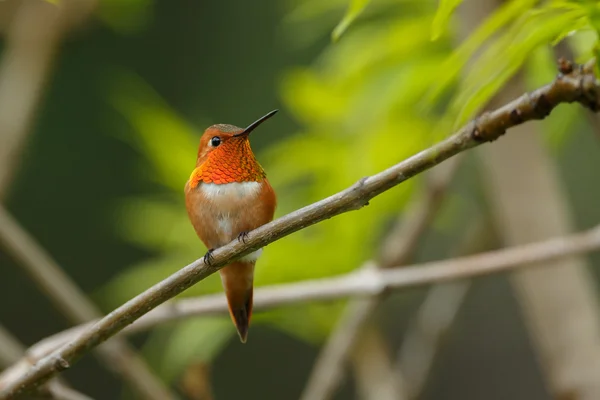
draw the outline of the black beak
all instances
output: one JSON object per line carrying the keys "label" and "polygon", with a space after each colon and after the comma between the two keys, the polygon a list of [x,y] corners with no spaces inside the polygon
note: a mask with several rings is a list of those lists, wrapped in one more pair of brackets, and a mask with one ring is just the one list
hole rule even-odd
{"label": "black beak", "polygon": [[247,136],[248,135],[257,127],[265,121],[271,117],[279,111],[276,109],[268,113],[251,124],[241,132],[237,134],[233,135],[233,137]]}

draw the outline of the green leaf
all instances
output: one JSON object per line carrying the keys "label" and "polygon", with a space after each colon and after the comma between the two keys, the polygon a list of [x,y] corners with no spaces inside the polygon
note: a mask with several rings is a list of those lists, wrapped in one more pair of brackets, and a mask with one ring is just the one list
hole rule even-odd
{"label": "green leaf", "polygon": [[350,4],[343,18],[340,22],[334,29],[332,33],[332,40],[335,42],[339,40],[342,35],[355,20],[364,10],[370,2],[370,0],[350,0]]}
{"label": "green leaf", "polygon": [[463,69],[478,50],[495,34],[503,28],[516,20],[535,5],[538,0],[510,0],[500,6],[478,26],[473,33],[468,36],[465,40],[439,67],[440,72],[432,83],[432,86],[426,98],[426,102],[433,103],[441,98],[441,96],[447,93],[451,86],[456,83],[459,79]]}
{"label": "green leaf", "polygon": [[562,9],[555,6],[530,11],[522,16],[508,29],[494,41],[488,45],[479,58],[472,63],[469,74],[462,82],[461,88],[453,100],[449,111],[449,115],[456,115],[454,127],[461,125],[474,116],[492,97],[521,67],[527,59],[539,46],[553,43],[558,39],[575,30],[584,28],[587,24],[583,10],[578,7],[569,7]]}
{"label": "green leaf", "polygon": [[439,38],[446,27],[449,20],[453,12],[462,2],[462,0],[440,0],[438,8],[432,25],[431,40],[436,40]]}

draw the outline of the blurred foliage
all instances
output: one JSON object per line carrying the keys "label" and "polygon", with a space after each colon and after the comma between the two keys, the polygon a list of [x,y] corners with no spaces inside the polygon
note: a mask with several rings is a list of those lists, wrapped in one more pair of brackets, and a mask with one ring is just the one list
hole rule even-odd
{"label": "blurred foliage", "polygon": [[[459,32],[454,13],[459,0],[426,1],[410,0],[337,0],[333,1],[307,0],[294,2],[284,24],[294,45],[307,46],[331,35],[336,42],[326,47],[311,66],[294,68],[281,77],[281,100],[303,128],[297,133],[279,141],[257,155],[278,195],[278,217],[345,188],[361,178],[378,172],[423,149],[475,115],[516,72],[524,68],[529,88],[549,82],[555,76],[552,45],[566,38],[579,60],[597,53],[598,3],[589,1],[508,0],[478,26],[474,32],[458,43]],[[128,140],[146,159],[139,176],[163,187],[162,196],[124,199],[115,218],[123,239],[152,251],[156,256],[121,273],[101,290],[107,307],[117,306],[206,252],[188,221],[183,201],[183,186],[194,166],[197,142],[203,128],[191,126],[139,77],[127,71],[116,71],[108,96],[109,102],[126,118],[131,128]],[[269,246],[256,267],[256,286],[322,277],[348,272],[377,254],[377,244],[392,220],[401,212],[414,184],[410,181],[376,198],[362,211],[345,214],[285,238]],[[170,379],[177,377],[188,362],[210,360],[235,332],[227,317],[185,320],[156,330],[146,344],[146,355],[167,369],[161,372]],[[318,343],[328,333],[343,302],[299,305],[256,314],[255,323],[268,323],[301,339]],[[558,143],[580,115],[575,107],[560,107],[561,123],[549,123],[549,137]],[[222,290],[216,274],[184,293],[186,297]],[[129,15],[125,8],[123,14],[109,23],[117,28],[124,21],[145,21],[146,16]],[[144,0],[134,0],[128,10],[133,10]]]}
{"label": "blurred foliage", "polygon": [[105,24],[117,32],[123,34],[130,34],[139,32],[148,26],[152,22],[153,0],[100,0],[98,8],[98,16]]}
{"label": "blurred foliage", "polygon": [[431,34],[431,40],[437,40],[445,30],[448,22],[454,11],[460,4],[463,0],[440,0],[439,5],[434,18]]}
{"label": "blurred foliage", "polygon": [[332,40],[335,41],[339,40],[339,39],[344,32],[353,22],[364,10],[370,1],[371,0],[351,0],[347,11],[345,15],[338,25],[334,29],[332,33]]}

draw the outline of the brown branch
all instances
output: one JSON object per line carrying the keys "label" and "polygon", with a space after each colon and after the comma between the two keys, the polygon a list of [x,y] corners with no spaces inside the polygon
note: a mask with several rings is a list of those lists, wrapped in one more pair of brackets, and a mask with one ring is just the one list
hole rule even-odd
{"label": "brown branch", "polygon": [[[373,176],[362,179],[351,187],[332,196],[284,216],[251,232],[245,243],[235,241],[214,251],[213,265],[207,265],[200,259],[184,267],[179,271],[140,294],[112,312],[71,342],[40,361],[25,374],[10,384],[0,392],[0,399],[6,399],[28,391],[65,369],[82,356],[157,306],[187,289],[232,261],[292,233],[345,212],[360,209],[371,199],[389,189],[461,152],[500,137],[509,128],[529,120],[545,118],[559,103],[578,102],[594,110],[600,108],[597,94],[599,87],[591,68],[573,68],[571,64],[563,63],[559,77],[549,84],[531,93],[526,94],[496,110],[485,114],[467,125],[450,137],[396,165]],[[351,295],[364,292],[365,282],[373,286],[368,294],[376,295],[380,289],[388,286],[388,282],[378,282],[378,275],[371,272],[364,272],[358,275],[372,281],[350,282],[352,286],[343,292],[329,289],[329,296],[342,294]],[[405,276],[406,271],[388,271],[390,278],[400,276],[401,281],[414,279],[414,284],[438,277],[420,273],[416,276]],[[323,282],[348,284],[346,277]],[[462,266],[457,266],[457,275],[470,273]],[[319,290],[328,289],[317,284],[314,289]]]}
{"label": "brown branch", "polygon": [[[600,226],[589,231],[526,245],[484,253],[477,255],[386,270],[368,267],[342,276],[281,285],[274,285],[257,289],[255,304],[257,311],[297,303],[322,300],[330,300],[352,296],[376,296],[388,290],[431,284],[495,273],[505,272],[515,269],[600,249]],[[154,310],[123,331],[124,334],[136,333],[167,322],[203,315],[226,314],[227,308],[225,297],[221,294],[180,300],[166,304]],[[53,356],[53,352],[77,338],[87,330],[97,325],[98,321],[60,333],[37,344],[28,351],[27,358],[43,361]],[[7,371],[0,376],[0,382],[11,385],[25,373],[29,367],[28,362],[21,360]]]}
{"label": "brown branch", "polygon": [[[16,170],[18,156],[29,132],[32,121],[44,88],[46,79],[52,68],[54,54],[61,40],[67,16],[74,11],[71,7],[58,8],[47,2],[22,2],[16,8],[10,22],[6,37],[6,43],[0,68],[0,153],[0,200],[5,197]],[[0,325],[0,364],[7,366],[19,359],[25,350],[22,344]],[[89,400],[90,398],[69,388],[61,382],[53,381],[39,390],[48,397],[54,399]],[[80,18],[84,17],[90,11],[76,8]]]}
{"label": "brown branch", "polygon": [[[302,400],[325,400],[331,398],[342,381],[344,373],[344,366],[352,350],[356,347],[365,326],[383,300],[385,296],[371,298],[355,299],[347,306],[320,352],[315,363],[301,397]],[[416,196],[403,214],[401,219],[389,233],[381,245],[378,268],[387,268],[406,264],[413,256],[420,239],[435,216],[441,205],[447,188],[457,170],[461,158],[457,157],[448,161],[447,165],[441,166],[431,171],[424,191]],[[394,398],[405,395],[398,393]]]}
{"label": "brown branch", "polygon": [[[555,399],[600,399],[600,304],[596,282],[586,259],[582,257],[570,257],[552,263],[544,270],[522,270],[509,275],[509,280],[519,305],[523,322],[528,332],[531,345],[548,397]],[[493,149],[478,149],[485,194],[489,200],[491,213],[502,241],[509,246],[522,244],[566,234],[572,231],[574,224],[573,214],[570,209],[570,200],[556,162],[548,148],[539,123],[514,129],[521,134],[513,135]],[[466,29],[491,15],[490,8],[499,6],[503,0],[472,0],[461,8],[461,25]],[[516,74],[490,101],[491,106],[501,104],[522,92],[526,84],[522,74]]]}
{"label": "brown branch", "polygon": [[[0,204],[0,243],[5,249],[31,277],[34,282],[48,297],[61,312],[74,324],[81,324],[101,317],[102,313],[52,258],[18,223]],[[155,376],[143,360],[125,340],[119,339],[105,344],[97,349],[97,354],[107,368],[122,378],[144,399],[165,400],[174,398],[158,377]]]}
{"label": "brown branch", "polygon": [[[29,132],[48,77],[51,71],[54,57],[69,23],[87,18],[94,5],[94,1],[76,2],[67,1],[59,7],[43,1],[24,1],[16,6],[10,19],[10,25],[7,32],[0,71],[0,133],[0,200],[4,199],[16,170],[19,153]],[[8,365],[19,359],[24,351],[24,346],[0,325],[0,364]],[[61,382],[53,381],[38,389],[51,399],[78,400],[89,400],[90,398],[71,389]],[[8,8],[4,5],[3,12]]]}
{"label": "brown branch", "polygon": [[[0,368],[7,367],[20,360],[25,352],[25,347],[15,338],[0,324]],[[55,400],[91,400],[91,398],[72,389],[57,380],[53,380],[43,387],[39,388],[38,393],[43,395],[47,398]]]}
{"label": "brown branch", "polygon": [[[428,292],[426,297],[409,325],[398,353],[396,369],[406,382],[407,399],[418,399],[425,385],[443,337],[450,328],[469,289],[471,284],[470,280],[465,280],[434,285]],[[471,225],[457,251],[459,255],[473,254],[490,247],[490,243],[496,239],[493,229],[481,219]]]}

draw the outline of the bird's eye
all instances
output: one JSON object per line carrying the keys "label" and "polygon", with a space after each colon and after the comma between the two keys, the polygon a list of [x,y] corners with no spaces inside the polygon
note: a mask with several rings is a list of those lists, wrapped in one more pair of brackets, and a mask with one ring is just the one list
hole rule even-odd
{"label": "bird's eye", "polygon": [[212,137],[210,142],[213,147],[216,147],[220,145],[221,143],[221,138],[217,136],[213,137]]}

